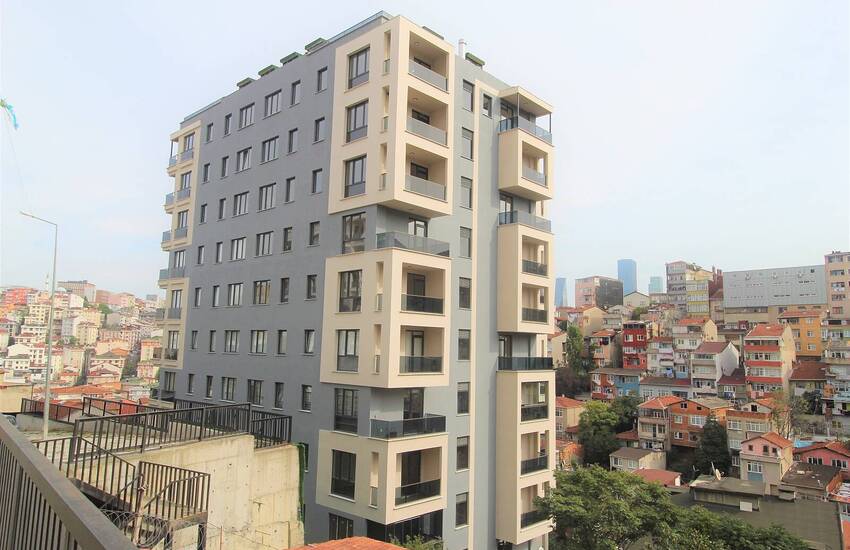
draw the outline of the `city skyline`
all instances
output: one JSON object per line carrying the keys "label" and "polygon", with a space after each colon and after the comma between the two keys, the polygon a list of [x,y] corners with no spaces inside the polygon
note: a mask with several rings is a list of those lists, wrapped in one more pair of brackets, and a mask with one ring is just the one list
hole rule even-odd
{"label": "city skyline", "polygon": [[[406,3],[390,6],[368,1],[359,11],[362,18],[383,8],[407,15],[443,32],[450,43],[466,37],[471,52],[490,62],[487,67],[537,91],[558,109],[552,125],[559,156],[554,173],[565,189],[552,203],[556,274],[571,288],[576,278],[594,274],[614,276],[617,257],[630,256],[640,265],[637,289],[646,290],[650,275],[662,275],[664,263],[680,258],[729,271],[820,263],[825,252],[848,247],[847,186],[847,74],[847,5],[821,6],[819,11],[786,3],[709,7],[643,4],[640,8],[566,5],[540,24],[534,35],[548,55],[516,65],[511,43],[482,31],[499,25],[499,14],[482,14],[469,5],[442,11]],[[176,17],[197,11],[190,5],[153,4],[143,11],[112,4],[42,8],[8,2],[3,36],[27,56],[3,51],[4,94],[15,106],[21,126],[16,132],[3,122],[2,284],[40,286],[49,270],[49,232],[16,214],[25,209],[60,223],[58,279],[96,278],[100,285],[144,295],[156,289],[155,272],[164,265],[165,256],[147,237],[161,228],[160,204],[170,182],[162,168],[163,142],[181,116],[235,90],[235,82],[314,39],[346,26],[352,15],[314,6],[269,6],[255,28],[230,30],[233,39],[222,45],[215,33],[199,37],[200,55],[190,63],[173,53],[173,27],[159,24],[165,11]],[[717,212],[726,223],[710,224],[711,238],[681,231],[647,243],[642,232],[621,232],[622,224],[600,224],[599,215],[622,220],[666,206],[665,223],[674,227],[694,220],[684,196],[701,196],[701,210]],[[776,240],[776,222],[798,208],[812,221]],[[743,246],[718,250],[715,242],[761,238],[759,254]],[[209,28],[225,27],[230,18],[224,11],[203,14]],[[71,85],[54,98],[55,80],[73,82],[80,73],[88,76],[83,87]],[[289,33],[273,32],[283,16],[303,22]],[[103,51],[103,39],[124,42],[128,47]],[[53,163],[42,162],[46,145],[55,149]],[[721,46],[706,36],[719,30],[726,37]],[[552,74],[548,62],[558,58],[563,70]],[[188,77],[198,86],[172,86]],[[55,63],[55,51],[65,51],[62,63]],[[101,170],[92,170],[92,157],[97,155]],[[31,71],[33,66],[51,66],[51,71]],[[581,52],[595,51],[592,64]],[[100,23],[109,17],[116,23],[105,28]],[[466,29],[461,21],[472,19],[477,23]],[[95,26],[107,35],[84,32]],[[758,23],[759,33],[743,32]],[[764,208],[752,210],[753,200]]]}

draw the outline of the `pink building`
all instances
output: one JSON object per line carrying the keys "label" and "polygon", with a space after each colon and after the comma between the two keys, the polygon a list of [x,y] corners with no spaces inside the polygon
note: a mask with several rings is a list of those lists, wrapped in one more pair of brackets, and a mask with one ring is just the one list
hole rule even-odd
{"label": "pink building", "polygon": [[808,463],[833,466],[841,469],[844,480],[850,480],[850,468],[847,467],[850,462],[850,450],[839,441],[834,441],[825,442],[818,442],[808,446],[795,449],[793,454],[795,460]]}

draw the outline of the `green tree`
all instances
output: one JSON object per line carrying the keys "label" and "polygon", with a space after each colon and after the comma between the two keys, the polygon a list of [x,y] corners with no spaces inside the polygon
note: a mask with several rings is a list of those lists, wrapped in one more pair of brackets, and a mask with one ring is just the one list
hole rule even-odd
{"label": "green tree", "polygon": [[618,432],[627,431],[633,429],[638,416],[638,407],[642,401],[639,396],[631,395],[626,395],[614,399],[611,403],[611,411],[617,415],[618,421],[615,430]]}
{"label": "green tree", "polygon": [[619,447],[615,430],[619,419],[608,404],[597,401],[587,402],[584,412],[580,415],[578,430],[578,438],[584,449],[584,461],[588,464],[598,464],[607,466],[609,462],[609,455]]}
{"label": "green tree", "polygon": [[557,395],[573,396],[590,391],[590,378],[588,374],[583,372],[579,372],[567,367],[564,367],[555,369],[555,377],[556,391]]}
{"label": "green tree", "polygon": [[764,528],[752,526],[744,521],[728,514],[713,513],[699,506],[688,508],[677,509],[675,527],[669,538],[659,545],[660,550],[679,550],[683,548],[693,548],[692,541],[695,535],[711,544],[710,548],[737,550],[803,550],[808,546],[799,538],[791,534],[779,525]]}
{"label": "green tree", "polygon": [[631,315],[631,320],[636,320],[634,321],[640,320],[640,316],[647,313],[648,312],[648,308],[643,306],[640,306],[633,309]]}
{"label": "green tree", "polygon": [[106,304],[100,304],[99,303],[98,308],[101,313],[102,314],[107,315],[113,312],[112,311]]}
{"label": "green tree", "polygon": [[694,466],[703,474],[711,474],[711,469],[712,465],[726,475],[731,470],[731,457],[728,449],[728,445],[726,429],[716,421],[715,415],[711,414],[704,425],[701,438],[695,452],[695,459]]}

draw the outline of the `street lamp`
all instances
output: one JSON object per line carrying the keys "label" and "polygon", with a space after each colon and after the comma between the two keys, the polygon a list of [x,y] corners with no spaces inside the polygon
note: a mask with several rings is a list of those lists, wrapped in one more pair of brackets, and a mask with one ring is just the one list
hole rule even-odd
{"label": "street lamp", "polygon": [[52,225],[54,229],[54,242],[52,272],[49,315],[47,335],[47,354],[44,389],[43,426],[43,439],[47,440],[48,434],[49,418],[50,396],[51,363],[52,359],[52,339],[55,299],[56,277],[56,267],[58,243],[58,224],[44,219],[27,212],[20,211],[21,215]]}

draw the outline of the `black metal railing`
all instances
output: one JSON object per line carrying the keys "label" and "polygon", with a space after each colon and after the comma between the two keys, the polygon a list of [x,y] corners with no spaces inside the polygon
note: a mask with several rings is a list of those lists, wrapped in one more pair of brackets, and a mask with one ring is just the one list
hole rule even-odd
{"label": "black metal railing", "polygon": [[355,489],[355,482],[344,479],[331,477],[331,494],[351,499],[354,499]]}
{"label": "black metal railing", "polygon": [[441,479],[435,479],[427,481],[405,485],[396,488],[395,501],[395,505],[400,505],[415,501],[438,496],[440,493]]}
{"label": "black metal railing", "polygon": [[250,426],[250,433],[254,438],[254,448],[264,448],[287,444],[291,442],[292,420],[291,416],[268,412],[264,411],[252,410],[251,414],[252,418]]}
{"label": "black metal railing", "polygon": [[150,398],[155,399],[161,401],[166,401],[173,402],[175,399],[175,390],[167,390],[159,388],[151,388],[150,393]]}
{"label": "black metal railing", "polygon": [[427,414],[424,417],[395,420],[371,419],[370,431],[371,437],[385,439],[391,439],[417,435],[421,435],[437,433],[441,433],[446,431],[446,416]]}
{"label": "black metal railing", "polygon": [[418,295],[402,294],[402,310],[408,311],[439,314],[443,314],[443,298],[438,298]]}
{"label": "black metal railing", "polygon": [[520,524],[522,528],[538,523],[542,522],[548,519],[545,513],[539,510],[532,510],[534,511],[525,512],[521,514],[520,519]]}
{"label": "black metal railing", "polygon": [[442,372],[442,357],[412,356],[401,356],[399,369],[400,373],[438,373]]}
{"label": "black metal railing", "polygon": [[339,297],[339,312],[357,312],[361,311],[361,296],[354,296],[350,297]]}
{"label": "black metal railing", "polygon": [[521,421],[540,420],[548,417],[548,405],[544,403],[545,404],[525,404],[521,405]]}
{"label": "black metal railing", "polygon": [[521,461],[521,475],[548,469],[548,455],[542,455],[536,458],[526,459]]}
{"label": "black metal railing", "polygon": [[[48,414],[51,420],[62,423],[72,424],[77,417],[83,414],[83,408],[54,403],[50,403]],[[29,415],[38,416],[44,414],[44,401],[22,398],[20,413]]]}
{"label": "black metal railing", "polygon": [[82,411],[84,415],[92,417],[112,415],[135,414],[145,412],[155,412],[162,409],[137,403],[100,398],[84,396],[83,399]]}
{"label": "black metal railing", "polygon": [[210,474],[162,464],[143,462],[140,465],[147,494],[151,496],[150,500],[142,507],[142,514],[168,520],[185,520],[193,516],[205,515],[208,509],[210,486]]}
{"label": "black metal railing", "polygon": [[510,370],[514,371],[533,370],[545,370],[553,368],[553,358],[547,357],[498,357],[498,370]]}
{"label": "black metal railing", "polygon": [[13,426],[4,418],[0,418],[0,525],[0,549],[66,550],[70,549],[101,550],[131,550],[136,548],[91,502],[81,496],[79,490],[59,471],[51,466],[47,459]]}
{"label": "black metal railing", "polygon": [[529,308],[523,307],[522,310],[522,321],[546,323],[548,315],[546,310],[544,309]]}
{"label": "black metal railing", "polygon": [[548,272],[548,268],[547,264],[540,263],[535,261],[523,259],[522,262],[522,271],[525,273],[546,276]]}

